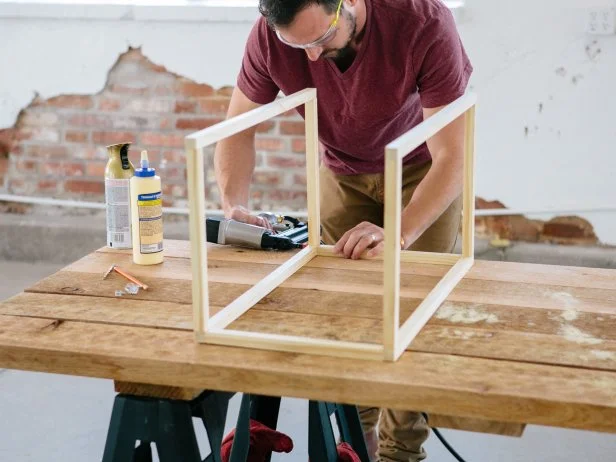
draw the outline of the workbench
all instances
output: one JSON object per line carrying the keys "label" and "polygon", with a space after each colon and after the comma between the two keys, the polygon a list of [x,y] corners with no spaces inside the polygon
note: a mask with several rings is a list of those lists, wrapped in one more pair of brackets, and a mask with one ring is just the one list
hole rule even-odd
{"label": "workbench", "polygon": [[[478,260],[397,362],[367,361],[199,344],[195,341],[192,318],[190,248],[188,241],[166,241],[164,263],[151,267],[134,265],[129,251],[101,248],[0,304],[0,367],[112,379],[118,388],[140,394],[190,395],[196,390],[216,390],[422,411],[440,418],[441,426],[516,435],[520,435],[525,423],[616,433],[616,270],[486,261]],[[382,331],[382,261],[316,258],[232,324],[231,328],[365,342],[379,342]],[[209,286],[212,313],[223,307],[293,254],[289,252],[267,252],[212,245],[208,246]],[[403,322],[449,267],[405,262],[401,266],[401,320]],[[103,280],[103,275],[115,263],[150,286],[135,295],[114,295],[129,282],[114,272]]]}

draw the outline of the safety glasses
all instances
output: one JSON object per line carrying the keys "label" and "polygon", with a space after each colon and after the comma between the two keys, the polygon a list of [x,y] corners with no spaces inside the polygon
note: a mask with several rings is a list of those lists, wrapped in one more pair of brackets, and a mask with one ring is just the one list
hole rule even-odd
{"label": "safety glasses", "polygon": [[301,49],[307,49],[321,46],[326,43],[332,38],[336,31],[339,20],[340,15],[340,11],[344,0],[340,0],[337,8],[336,15],[333,21],[327,31],[321,37],[314,41],[308,44],[299,44],[291,43],[287,41],[281,36],[280,31],[276,29],[276,34],[279,40],[285,44],[291,47]]}

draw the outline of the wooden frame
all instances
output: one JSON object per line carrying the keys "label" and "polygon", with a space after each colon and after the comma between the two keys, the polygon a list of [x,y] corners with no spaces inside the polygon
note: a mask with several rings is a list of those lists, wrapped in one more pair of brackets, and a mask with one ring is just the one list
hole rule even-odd
{"label": "wooden frame", "polygon": [[[231,330],[228,326],[316,256],[336,257],[331,246],[320,245],[319,180],[319,163],[316,89],[308,88],[187,136],[185,140],[188,177],[189,214],[192,269],[192,295],[196,340],[203,343],[376,360],[396,361],[457,284],[472,266],[474,259],[474,126],[476,95],[470,94],[464,95],[431,117],[387,145],[385,153],[385,231],[384,254],[380,258],[384,259],[383,345]],[[207,272],[207,247],[205,235],[204,161],[202,152],[203,148],[301,105],[305,106],[309,240],[307,246],[215,315],[210,317]],[[462,244],[462,254],[400,251],[402,159],[409,153],[447,125],[462,115],[466,118],[465,136]],[[453,265],[407,320],[399,327],[400,261]]]}

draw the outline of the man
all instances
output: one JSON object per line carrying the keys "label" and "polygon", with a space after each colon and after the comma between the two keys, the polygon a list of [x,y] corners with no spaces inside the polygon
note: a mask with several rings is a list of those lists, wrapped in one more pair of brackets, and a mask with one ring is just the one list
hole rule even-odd
{"label": "man", "polygon": [[[464,94],[472,69],[449,10],[438,0],[259,0],[261,16],[250,33],[236,87],[231,98],[228,115],[232,117],[274,100],[280,91],[287,95],[308,87],[317,87],[320,149],[322,157],[320,175],[323,240],[349,259],[377,255],[383,248],[384,151],[385,145]],[[443,252],[453,251],[460,221],[463,160],[463,138],[464,120],[462,116],[404,158],[402,199],[403,203],[401,245],[403,249]],[[215,155],[215,167],[223,208],[228,217],[263,226],[268,225],[245,208],[255,161],[254,128],[218,143]],[[426,456],[423,446],[430,429],[420,413],[361,408],[360,413],[369,445],[376,446],[376,430],[378,422],[378,461],[422,461]]]}

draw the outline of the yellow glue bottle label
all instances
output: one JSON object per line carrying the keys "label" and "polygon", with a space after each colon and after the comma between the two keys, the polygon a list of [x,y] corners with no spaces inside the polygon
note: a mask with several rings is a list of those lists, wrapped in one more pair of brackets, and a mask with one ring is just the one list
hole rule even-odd
{"label": "yellow glue bottle label", "polygon": [[139,249],[142,254],[149,254],[163,251],[163,233],[162,206],[161,191],[147,194],[138,194],[137,201],[139,228],[138,232],[139,238]]}

